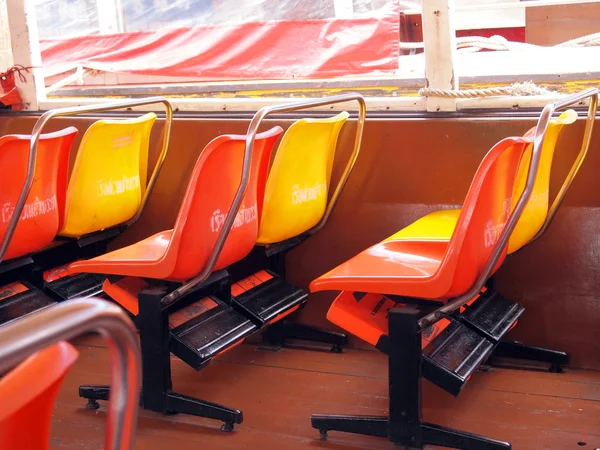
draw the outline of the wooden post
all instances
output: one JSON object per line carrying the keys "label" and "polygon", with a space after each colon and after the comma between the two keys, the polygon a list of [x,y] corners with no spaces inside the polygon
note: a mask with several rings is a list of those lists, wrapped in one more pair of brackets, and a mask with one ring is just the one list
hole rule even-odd
{"label": "wooden post", "polygon": [[352,0],[333,0],[335,15],[335,19],[351,19],[353,14],[353,4]]}
{"label": "wooden post", "polygon": [[97,2],[98,22],[100,34],[111,34],[124,32],[123,14],[122,13],[123,8],[121,0],[96,0]]}
{"label": "wooden post", "polygon": [[[423,2],[422,13],[423,34],[425,57],[425,74],[427,85],[430,89],[458,90],[458,75],[455,70],[456,40],[456,35],[453,17],[454,13],[454,0],[428,0]],[[456,111],[456,99],[452,98],[428,97],[426,105],[428,111]]]}
{"label": "wooden post", "polygon": [[36,16],[34,2],[29,0],[11,0],[7,2],[8,23],[9,23],[14,64],[19,64],[25,67],[37,67],[29,72],[22,72],[26,79],[25,83],[21,82],[19,77],[14,77],[26,110],[38,110],[38,101],[45,99],[41,55],[40,51]]}

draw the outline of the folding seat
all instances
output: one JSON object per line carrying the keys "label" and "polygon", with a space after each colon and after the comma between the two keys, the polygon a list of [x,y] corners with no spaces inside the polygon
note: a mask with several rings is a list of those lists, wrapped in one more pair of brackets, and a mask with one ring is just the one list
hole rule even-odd
{"label": "folding seat", "polygon": [[[224,422],[223,429],[228,431],[243,420],[241,411],[199,400],[172,392],[169,350],[198,371],[209,364],[213,357],[244,341],[246,337],[258,330],[257,326],[231,306],[226,267],[250,254],[258,236],[259,206],[258,191],[264,192],[266,170],[273,148],[283,131],[279,126],[256,136],[251,151],[246,151],[246,136],[224,135],[213,139],[201,153],[195,165],[173,229],[163,231],[134,244],[91,259],[73,262],[68,268],[69,274],[92,273],[115,276],[104,283],[104,291],[133,315],[140,332],[143,364],[142,401],[144,408],[160,412],[179,412],[213,418]],[[107,400],[109,392],[108,386],[81,386],[80,396],[89,399],[89,407],[98,407],[97,400]]]}
{"label": "folding seat", "polygon": [[[0,325],[22,315],[53,304],[54,301],[35,288],[30,282],[20,280],[22,273],[33,264],[31,254],[48,247],[54,239],[59,229],[60,217],[60,189],[59,174],[68,161],[69,151],[78,131],[75,127],[68,127],[57,132],[40,135],[36,153],[30,162],[31,136],[21,135],[8,135],[0,138],[0,283]],[[31,186],[21,209],[17,211],[20,196],[27,192],[27,172],[31,162],[32,167]],[[13,231],[11,227],[11,220],[17,220]]]}
{"label": "folding seat", "polygon": [[285,281],[284,257],[286,253],[309,237],[322,223],[327,210],[331,175],[339,133],[350,114],[344,111],[332,117],[303,119],[295,121],[286,131],[280,143],[270,166],[264,194],[259,196],[263,200],[257,245],[252,254],[229,269],[235,281],[233,288],[233,304],[259,326],[270,324],[263,336],[268,344],[280,347],[286,338],[305,339],[332,344],[332,351],[339,352],[348,339],[344,334],[281,320],[286,316],[305,305],[307,293]]}
{"label": "folding seat", "polygon": [[[559,204],[587,152],[597,105],[597,91],[592,89],[545,107],[535,130],[523,137],[506,138],[495,145],[486,155],[478,168],[448,239],[416,233],[398,233],[367,249],[312,282],[310,291],[335,290],[341,291],[328,312],[328,319],[386,353],[389,359],[389,417],[372,417],[313,415],[311,424],[324,435],[333,430],[387,437],[397,444],[418,448],[427,444],[466,449],[471,448],[492,449],[511,448],[509,443],[422,422],[421,401],[421,376],[457,396],[475,369],[492,356],[507,356],[550,363],[555,370],[568,362],[566,353],[507,341],[502,338],[514,325],[524,310],[522,306],[501,296],[485,284],[506,258],[510,237],[516,247],[526,242],[537,232],[544,229],[545,211],[542,220],[530,220],[536,229],[533,234],[524,225],[517,236],[514,232],[528,205],[534,211],[536,206],[534,195],[546,176],[551,159],[544,152],[553,151],[552,138],[544,145],[547,130],[556,132],[558,128],[548,125],[552,112],[590,97],[590,108],[582,149],[565,184],[557,197]],[[539,169],[544,169],[541,183],[538,177]],[[548,217],[556,213],[554,204]]]}

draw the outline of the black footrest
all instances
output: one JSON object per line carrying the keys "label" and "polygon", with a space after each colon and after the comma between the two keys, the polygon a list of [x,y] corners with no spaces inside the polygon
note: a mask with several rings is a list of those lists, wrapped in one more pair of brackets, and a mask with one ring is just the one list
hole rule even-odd
{"label": "black footrest", "polygon": [[507,333],[524,311],[522,306],[502,296],[496,292],[486,292],[462,313],[459,317],[465,324],[479,333],[496,343]]}
{"label": "black footrest", "polygon": [[197,370],[208,364],[213,357],[240,342],[259,328],[253,323],[231,307],[211,296],[202,299],[170,315],[169,322],[171,329],[171,334],[170,351]]}
{"label": "black footrest", "polygon": [[56,295],[61,299],[67,300],[77,297],[85,297],[102,294],[102,286],[106,278],[105,275],[86,273],[81,273],[71,276],[67,276],[56,280],[46,284],[46,288]]}
{"label": "black footrest", "polygon": [[468,378],[476,369],[491,353],[495,344],[458,321],[453,320],[423,351],[423,376],[432,382],[454,395],[458,395]]}
{"label": "black footrest", "polygon": [[[242,293],[235,295],[235,285],[232,288],[233,297],[232,302],[233,307],[234,307],[260,327],[293,308],[297,308],[306,302],[308,295],[302,290],[286,282],[285,280],[270,272],[262,271],[260,277],[253,275],[235,284],[250,287],[251,288]],[[269,278],[265,281],[261,281],[259,278],[264,279]],[[256,284],[251,280],[256,279]]]}
{"label": "black footrest", "polygon": [[41,291],[27,283],[21,282],[17,282],[9,285],[0,287],[0,326],[26,315],[53,305],[57,303]]}

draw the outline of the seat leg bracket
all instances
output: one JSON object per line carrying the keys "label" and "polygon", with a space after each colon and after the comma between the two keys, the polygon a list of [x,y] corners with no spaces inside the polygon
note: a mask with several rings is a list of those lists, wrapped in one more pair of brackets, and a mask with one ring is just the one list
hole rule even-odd
{"label": "seat leg bracket", "polygon": [[324,343],[333,345],[330,350],[333,353],[342,353],[342,346],[346,345],[348,341],[347,335],[343,333],[311,326],[290,321],[285,319],[268,326],[263,335],[263,340],[272,349],[282,349],[286,339],[295,339],[313,341]]}
{"label": "seat leg bracket", "polygon": [[[146,407],[143,401],[145,394],[143,390],[140,396],[140,406],[150,410],[167,414],[174,414],[181,413],[213,419],[223,422],[221,429],[223,431],[233,431],[235,424],[243,423],[243,415],[241,411],[221,405],[172,392],[155,393],[151,394],[154,400],[160,395],[160,407],[157,408],[157,403],[155,402],[153,407]],[[109,401],[110,386],[102,385],[83,385],[79,387],[79,396],[88,400],[86,407],[88,409],[98,409],[100,405],[97,400]]]}
{"label": "seat leg bracket", "polygon": [[389,331],[389,416],[364,416],[312,415],[312,426],[320,431],[322,438],[326,438],[328,431],[340,431],[388,438],[397,445],[421,449],[428,445],[433,445],[468,450],[494,450],[511,449],[511,444],[483,436],[423,422],[422,417],[421,389],[422,381],[422,361],[423,357],[418,322],[422,312],[414,305],[400,308],[392,308],[388,313]]}
{"label": "seat leg bracket", "polygon": [[[549,364],[549,372],[561,373],[563,366],[567,365],[569,361],[568,354],[564,352],[556,350],[543,348],[524,344],[516,341],[500,340],[494,350],[488,362],[491,365],[500,365],[495,358],[506,358],[544,363]],[[515,367],[515,363],[509,366]],[[522,366],[516,365],[518,367]]]}
{"label": "seat leg bracket", "polygon": [[[168,317],[162,309],[161,300],[167,290],[163,287],[154,287],[141,291],[139,295],[139,311],[138,318],[142,358],[142,389],[140,397],[140,405],[145,409],[166,414],[181,413],[214,419],[223,422],[221,431],[233,431],[234,425],[242,423],[243,419],[242,411],[177,393],[172,392],[171,363],[169,345],[169,336]],[[80,397],[88,399],[88,408],[97,409],[99,400],[109,400],[110,386],[94,386],[86,385],[79,388]]]}

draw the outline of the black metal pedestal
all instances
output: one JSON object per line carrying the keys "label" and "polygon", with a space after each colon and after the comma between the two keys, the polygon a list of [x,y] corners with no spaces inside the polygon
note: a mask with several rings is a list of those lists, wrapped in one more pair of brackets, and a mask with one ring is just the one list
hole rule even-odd
{"label": "black metal pedestal", "polygon": [[[560,351],[527,345],[516,341],[500,340],[487,364],[493,365],[497,365],[494,358],[498,357],[546,363],[550,365],[549,368],[550,371],[556,373],[562,372],[562,367],[568,363],[568,354],[564,352]],[[511,366],[515,366],[513,363]]]}
{"label": "black metal pedestal", "polygon": [[389,417],[373,416],[313,415],[311,419],[313,427],[320,430],[322,438],[326,436],[328,431],[342,431],[383,437],[387,437],[396,444],[414,448],[423,448],[427,444],[467,450],[490,450],[511,449],[510,443],[436,425],[422,422],[421,386],[422,382],[421,364],[422,360],[422,343],[417,321],[422,313],[414,305],[401,308],[392,308],[388,314],[390,347],[389,356]]}
{"label": "black metal pedestal", "polygon": [[[142,389],[140,399],[140,405],[145,409],[166,414],[181,413],[199,416],[218,420],[223,422],[222,431],[232,431],[235,424],[243,423],[243,416],[240,410],[235,409],[172,392],[171,367],[169,344],[168,316],[163,310],[161,300],[165,293],[164,288],[152,288],[140,293],[138,323],[139,328],[142,358]],[[108,400],[110,386],[96,386],[84,385],[79,388],[80,397],[88,399],[88,408],[98,408],[97,400]]]}
{"label": "black metal pedestal", "polygon": [[282,347],[286,339],[296,339],[313,341],[332,344],[331,352],[336,353],[342,353],[342,346],[347,344],[348,339],[346,334],[333,331],[310,326],[285,320],[282,320],[273,324],[269,325],[263,335],[264,341],[273,347],[278,348]]}

